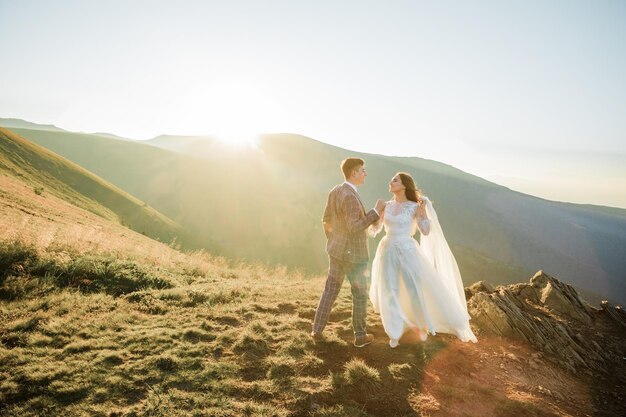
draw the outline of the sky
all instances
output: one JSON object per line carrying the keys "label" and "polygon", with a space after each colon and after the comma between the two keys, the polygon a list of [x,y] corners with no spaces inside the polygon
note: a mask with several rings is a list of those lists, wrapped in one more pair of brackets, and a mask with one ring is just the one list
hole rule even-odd
{"label": "sky", "polygon": [[163,134],[214,134],[231,141],[258,133],[294,132],[350,150],[387,155],[417,156],[437,160],[517,190],[553,200],[626,207],[626,0],[432,1],[408,0],[372,1],[238,1],[0,0],[0,117],[14,117],[75,131],[106,132],[135,139],[147,139]]}

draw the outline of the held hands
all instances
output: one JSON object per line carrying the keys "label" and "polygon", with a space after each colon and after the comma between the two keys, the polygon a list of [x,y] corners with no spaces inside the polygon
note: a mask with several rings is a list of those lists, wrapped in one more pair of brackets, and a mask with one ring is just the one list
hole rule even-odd
{"label": "held hands", "polygon": [[386,206],[386,202],[380,199],[378,199],[375,206],[376,211],[380,214],[378,215],[382,215]]}

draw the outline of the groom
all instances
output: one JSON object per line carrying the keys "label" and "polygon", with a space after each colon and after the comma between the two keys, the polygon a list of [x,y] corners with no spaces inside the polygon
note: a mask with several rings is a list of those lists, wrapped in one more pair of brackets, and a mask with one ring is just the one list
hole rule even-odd
{"label": "groom", "polygon": [[337,185],[330,191],[323,217],[324,228],[327,239],[326,250],[329,256],[329,269],[324,291],[318,305],[311,334],[313,340],[319,340],[326,325],[333,305],[338,295],[345,276],[350,280],[352,294],[352,323],[355,336],[354,347],[362,347],[372,343],[374,335],[366,333],[366,312],[368,296],[368,279],[366,275],[369,253],[367,243],[367,228],[379,219],[386,203],[379,199],[374,208],[366,212],[357,191],[357,187],[363,184],[367,175],[361,158],[347,158],[340,163],[345,180],[341,185]]}

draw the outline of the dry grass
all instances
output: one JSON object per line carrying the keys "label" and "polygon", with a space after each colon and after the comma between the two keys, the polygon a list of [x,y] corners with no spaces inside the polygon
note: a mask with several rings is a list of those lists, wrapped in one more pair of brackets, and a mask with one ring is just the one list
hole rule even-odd
{"label": "dry grass", "polygon": [[[23,416],[59,415],[82,416],[363,416],[471,415],[500,416],[512,414],[540,416],[585,414],[589,399],[570,376],[499,368],[504,341],[482,341],[477,345],[466,345],[442,335],[421,343],[409,333],[395,350],[389,348],[379,319],[371,311],[367,323],[377,340],[365,349],[354,349],[350,324],[351,302],[349,288],[343,288],[322,341],[314,344],[308,335],[324,277],[312,277],[282,268],[233,263],[203,252],[184,253],[43,193],[38,195],[30,188],[0,176],[3,188],[0,231],[0,415]],[[574,397],[567,406],[534,392],[538,380],[555,393],[565,380]]]}
{"label": "dry grass", "polygon": [[[102,274],[90,276],[94,289],[51,278],[59,269],[54,253],[42,254],[32,247],[13,241],[0,245],[0,259],[7,259],[16,252],[33,256],[13,257],[8,273],[2,279],[3,300],[1,304],[0,344],[0,399],[6,414],[35,415],[65,412],[78,415],[106,415],[111,410],[127,415],[186,415],[217,408],[222,415],[289,415],[294,406],[305,396],[297,387],[298,370],[313,369],[311,364],[322,360],[309,354],[312,346],[301,329],[307,323],[290,312],[282,314],[274,309],[284,298],[284,292],[274,290],[274,285],[287,280],[283,270],[271,270],[258,266],[231,268],[214,264],[198,273],[204,261],[198,253],[189,257],[189,263],[167,269],[134,261],[137,283],[144,277],[168,277],[168,289],[157,286],[141,286],[128,293],[127,267],[119,270],[106,269],[110,258],[106,254],[99,258],[89,254],[87,264]],[[18,291],[15,287],[38,280],[37,289]],[[68,275],[80,281],[73,273],[84,276],[86,269],[68,268]],[[185,283],[190,268],[195,270],[192,284]],[[252,381],[268,381],[252,389],[246,385]],[[271,275],[273,285],[259,279]],[[84,259],[75,253],[69,263]],[[253,302],[267,312],[249,307]],[[107,286],[95,285],[101,280],[107,281]],[[240,278],[225,278],[234,272]],[[255,400],[259,396],[267,400],[261,403]],[[301,278],[300,286],[307,282]]]}
{"label": "dry grass", "polygon": [[[308,336],[314,306],[322,286],[322,277],[308,277],[258,265],[228,266],[200,253],[180,254],[167,267],[143,260],[136,252],[120,260],[121,269],[107,268],[111,254],[90,254],[47,252],[16,241],[0,242],[0,257],[8,266],[0,284],[5,297],[0,300],[0,414],[27,416],[65,414],[70,415],[169,416],[186,415],[253,416],[354,416],[471,415],[458,410],[476,410],[475,401],[479,398],[485,416],[523,415],[554,416],[554,408],[545,408],[545,400],[534,402],[508,396],[485,375],[473,376],[475,359],[466,355],[492,345],[466,346],[445,337],[436,337],[423,344],[404,337],[399,348],[390,350],[374,316],[369,318],[378,341],[362,350],[351,346],[349,291],[345,288],[331,317],[326,340],[315,344]],[[56,280],[45,273],[76,262],[86,263],[101,274],[90,277],[93,288],[66,284],[77,280]],[[166,289],[159,285],[128,289],[128,265],[132,265],[136,284],[146,276],[167,282]],[[85,269],[67,267],[67,273],[86,274]],[[456,352],[455,360],[449,363],[443,360],[451,350]],[[465,375],[463,382],[453,379]],[[107,285],[95,285],[102,279]]]}

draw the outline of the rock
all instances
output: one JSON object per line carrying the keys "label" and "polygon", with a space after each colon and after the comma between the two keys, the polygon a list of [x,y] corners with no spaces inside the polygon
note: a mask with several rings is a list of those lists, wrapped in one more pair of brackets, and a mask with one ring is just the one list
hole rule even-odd
{"label": "rock", "polygon": [[602,310],[607,314],[609,318],[622,327],[626,327],[626,312],[619,306],[615,307],[611,305],[608,301],[602,301],[601,304]]}
{"label": "rock", "polygon": [[[622,367],[625,354],[612,352],[623,352],[626,342],[623,328],[626,324],[626,312],[603,301],[601,309],[594,309],[581,299],[574,288],[539,270],[527,283],[500,286],[496,289],[483,281],[477,282],[465,290],[473,295],[468,300],[468,309],[478,336],[500,336],[523,341],[535,347],[537,352],[532,353],[528,364],[533,369],[540,369],[539,358],[553,362],[573,372],[581,371],[585,373],[593,371],[607,372],[607,363],[614,363],[618,358]],[[602,325],[595,325],[596,320],[602,320]],[[615,331],[608,329],[615,327]],[[509,359],[516,360],[507,355]]]}
{"label": "rock", "polygon": [[473,324],[477,325],[483,333],[501,336],[514,336],[515,332],[509,323],[509,320],[506,313],[489,294],[483,293],[476,293],[470,300],[470,306]]}
{"label": "rock", "polygon": [[474,293],[481,292],[491,293],[495,292],[495,290],[492,285],[485,281],[478,281],[470,286],[469,288],[473,295]]}
{"label": "rock", "polygon": [[527,300],[536,304],[540,304],[540,302],[537,291],[531,286],[525,283],[523,287],[519,289],[519,293],[518,294],[521,299]]}
{"label": "rock", "polygon": [[540,300],[542,304],[551,310],[557,313],[567,315],[572,318],[582,321],[585,323],[590,323],[591,319],[587,311],[574,288],[555,279],[540,271],[531,278],[531,283],[534,288],[540,290]]}
{"label": "rock", "polygon": [[539,365],[534,360],[530,359],[529,362],[529,366],[533,369],[537,370],[539,369]]}

